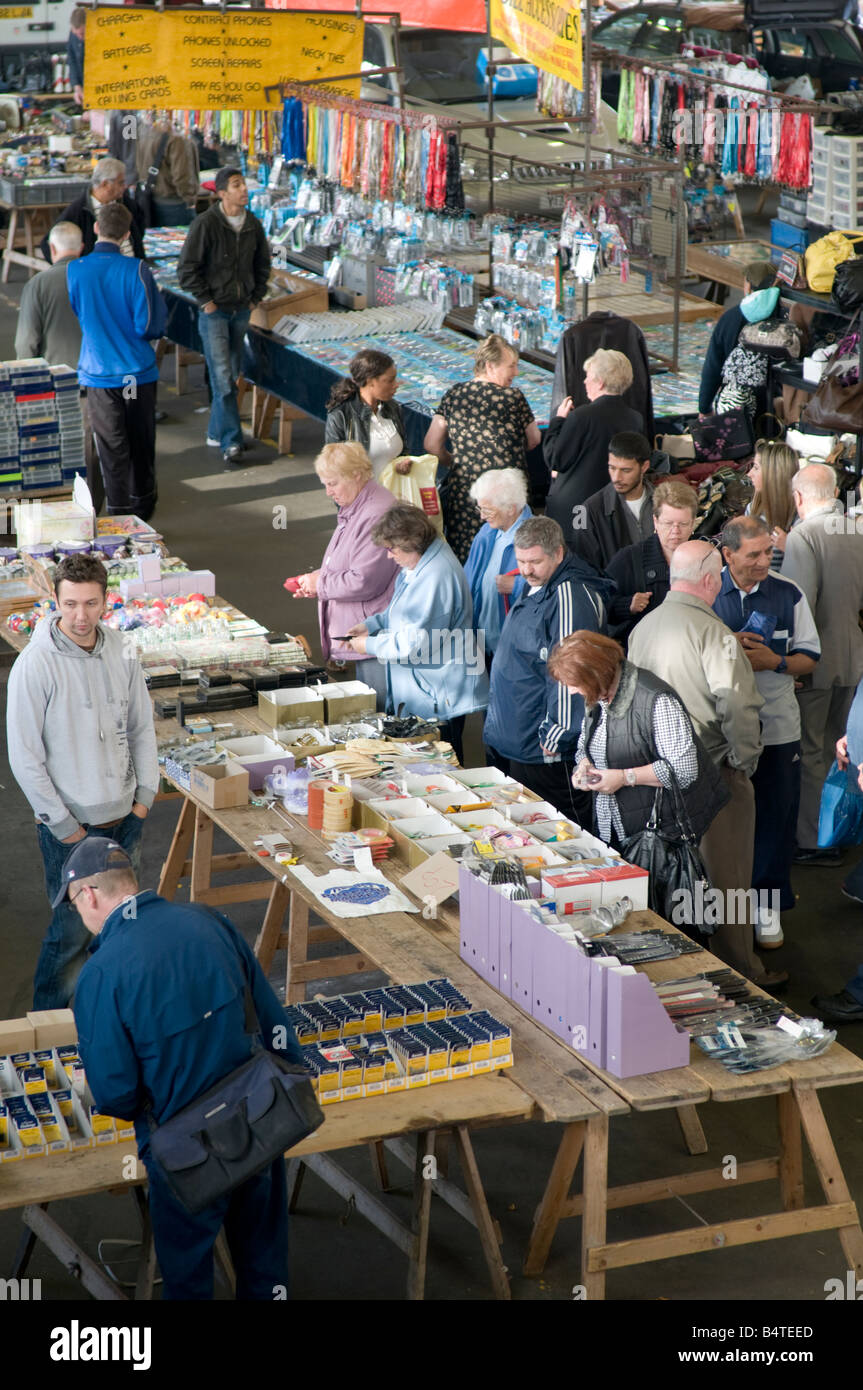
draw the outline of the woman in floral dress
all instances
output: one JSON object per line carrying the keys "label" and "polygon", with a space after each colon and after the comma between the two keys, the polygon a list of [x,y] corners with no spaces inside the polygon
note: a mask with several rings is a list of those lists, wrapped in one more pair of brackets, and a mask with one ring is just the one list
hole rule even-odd
{"label": "woman in floral dress", "polygon": [[[425,438],[425,448],[450,468],[441,490],[446,538],[461,564],[466,561],[472,541],[482,523],[478,508],[470,496],[472,482],[490,469],[516,467],[526,472],[526,452],[540,444],[540,432],[524,394],[511,384],[518,370],[518,352],[498,335],[492,334],[480,343],[476,353],[474,380],[450,387],[443,396]],[[448,435],[452,453],[446,449]]]}

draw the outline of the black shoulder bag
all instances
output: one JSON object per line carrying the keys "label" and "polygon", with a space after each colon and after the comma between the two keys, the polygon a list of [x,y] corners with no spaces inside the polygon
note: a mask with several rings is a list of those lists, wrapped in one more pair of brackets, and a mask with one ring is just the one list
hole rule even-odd
{"label": "black shoulder bag", "polygon": [[[626,860],[646,870],[649,874],[648,893],[648,907],[668,921],[690,933],[695,902],[704,900],[704,896],[711,888],[710,879],[700,854],[698,840],[694,833],[682,793],[673,770],[666,761],[672,780],[671,796],[679,834],[673,839],[659,830],[661,800],[666,789],[657,788],[651,813],[645,828],[628,837],[621,846],[621,853]],[[706,925],[699,923],[696,930],[703,935],[711,935],[718,924]]]}
{"label": "black shoulder bag", "polygon": [[153,189],[161,167],[171,135],[169,130],[163,134],[156,148],[154,155],[154,162],[148,169],[146,181],[137,183],[135,195],[135,202],[145,230],[155,225],[155,216],[153,202]]}
{"label": "black shoulder bag", "polygon": [[[241,1185],[317,1129],[325,1121],[307,1070],[263,1049],[256,1050],[249,1059],[158,1127],[148,1106],[151,1151],[175,1197],[191,1212],[198,1213]],[[249,984],[245,990],[246,1032],[260,1032],[260,1024]]]}

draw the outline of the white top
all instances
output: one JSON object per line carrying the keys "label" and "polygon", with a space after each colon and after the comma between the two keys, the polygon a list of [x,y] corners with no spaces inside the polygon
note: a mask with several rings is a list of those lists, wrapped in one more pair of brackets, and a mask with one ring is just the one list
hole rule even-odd
{"label": "white top", "polygon": [[378,480],[386,465],[403,454],[403,441],[394,422],[390,419],[373,412],[370,420],[368,453],[372,464],[375,480]]}

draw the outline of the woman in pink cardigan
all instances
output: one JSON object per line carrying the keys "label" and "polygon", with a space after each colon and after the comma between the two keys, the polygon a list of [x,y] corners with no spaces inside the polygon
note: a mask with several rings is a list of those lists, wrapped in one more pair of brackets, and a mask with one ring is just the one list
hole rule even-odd
{"label": "woman in pink cardigan", "polygon": [[324,446],[314,465],[327,493],[339,508],[336,528],[324,554],[320,570],[297,577],[295,597],[317,597],[323,659],[357,661],[356,676],[375,689],[382,709],[386,693],[386,668],[372,656],[358,656],[350,645],[337,641],[368,616],[387,609],[400,568],[384,550],[373,543],[370,535],[376,523],[395,502],[394,496],[374,480],[371,461],[364,447],[357,443],[331,443]]}

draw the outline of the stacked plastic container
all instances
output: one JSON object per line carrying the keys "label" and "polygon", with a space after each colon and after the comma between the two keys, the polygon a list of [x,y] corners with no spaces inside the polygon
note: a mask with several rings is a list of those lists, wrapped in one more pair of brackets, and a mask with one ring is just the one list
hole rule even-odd
{"label": "stacked plastic container", "polygon": [[863,135],[846,135],[823,128],[816,128],[813,133],[812,188],[807,201],[807,221],[845,231],[853,230],[863,224]]}
{"label": "stacked plastic container", "polygon": [[60,441],[60,457],[62,478],[63,482],[73,482],[76,475],[85,473],[84,440],[83,424],[80,402],[80,393],[77,372],[71,366],[57,365],[50,368],[54,389]]}
{"label": "stacked plastic container", "polygon": [[22,490],[39,489],[60,485],[61,480],[59,426],[57,419],[55,396],[50,368],[45,359],[23,359],[9,364],[18,426],[18,446],[21,471]]}
{"label": "stacked plastic container", "polygon": [[7,490],[20,488],[21,482],[21,473],[19,457],[18,426],[10,371],[7,363],[0,363],[0,487]]}

